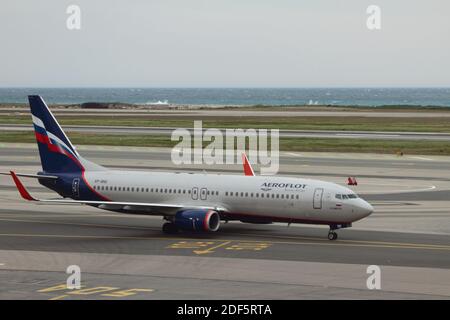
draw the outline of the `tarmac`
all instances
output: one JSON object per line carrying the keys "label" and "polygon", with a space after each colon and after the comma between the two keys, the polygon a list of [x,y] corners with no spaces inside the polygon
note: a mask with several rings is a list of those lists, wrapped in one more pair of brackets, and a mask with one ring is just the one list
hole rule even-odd
{"label": "tarmac", "polygon": [[[450,157],[394,155],[281,152],[279,175],[298,176],[326,180],[345,185],[348,176],[356,177],[359,185],[350,187],[375,207],[375,213],[356,223],[352,228],[339,230],[339,239],[333,242],[326,239],[328,228],[321,226],[291,225],[282,224],[258,225],[235,222],[221,225],[218,233],[165,235],[161,232],[162,219],[158,217],[118,214],[78,205],[43,205],[22,201],[9,176],[0,177],[0,299],[400,299],[450,299]],[[113,168],[130,168],[134,170],[154,170],[201,171],[242,174],[241,164],[212,166],[194,165],[174,166],[170,160],[170,149],[155,148],[80,146],[77,151],[90,160]],[[12,170],[23,173],[34,173],[41,169],[35,144],[0,144],[0,172]],[[68,290],[66,268],[71,265],[80,266],[82,289]],[[31,193],[39,197],[57,197],[54,193],[41,186],[33,179],[23,179]],[[371,264],[380,267],[381,288],[370,290],[367,285]]]}

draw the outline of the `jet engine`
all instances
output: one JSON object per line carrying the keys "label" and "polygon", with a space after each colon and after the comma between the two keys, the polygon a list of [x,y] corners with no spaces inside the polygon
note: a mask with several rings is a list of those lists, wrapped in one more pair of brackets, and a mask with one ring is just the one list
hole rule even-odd
{"label": "jet engine", "polygon": [[177,212],[173,220],[173,223],[178,229],[187,231],[208,232],[214,232],[218,230],[220,225],[220,216],[215,210],[211,210],[188,209],[181,211]]}

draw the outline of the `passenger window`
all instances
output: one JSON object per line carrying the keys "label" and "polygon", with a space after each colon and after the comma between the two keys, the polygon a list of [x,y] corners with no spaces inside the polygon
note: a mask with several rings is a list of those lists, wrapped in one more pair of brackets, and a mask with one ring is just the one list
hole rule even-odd
{"label": "passenger window", "polygon": [[296,199],[299,199],[299,195],[296,195]]}

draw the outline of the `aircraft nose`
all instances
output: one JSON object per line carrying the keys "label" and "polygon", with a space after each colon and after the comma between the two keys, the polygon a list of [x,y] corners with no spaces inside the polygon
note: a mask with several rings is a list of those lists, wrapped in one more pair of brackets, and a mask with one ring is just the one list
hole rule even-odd
{"label": "aircraft nose", "polygon": [[361,199],[361,201],[359,205],[358,206],[359,211],[362,216],[361,218],[365,217],[371,214],[374,210],[373,206],[367,202]]}

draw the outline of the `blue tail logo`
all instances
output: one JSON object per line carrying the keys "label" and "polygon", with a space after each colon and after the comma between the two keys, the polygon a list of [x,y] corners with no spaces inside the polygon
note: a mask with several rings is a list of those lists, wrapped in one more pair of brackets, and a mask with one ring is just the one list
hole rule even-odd
{"label": "blue tail logo", "polygon": [[79,155],[62,129],[44,101],[40,96],[28,96],[32,118],[36,139],[38,144],[41,162],[44,172],[50,172],[54,173],[63,172],[71,172],[75,173],[82,172],[84,169],[79,159]]}

